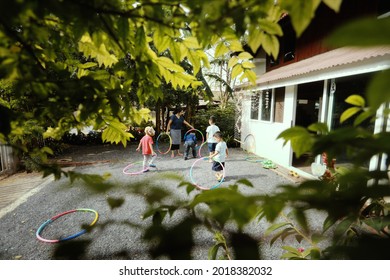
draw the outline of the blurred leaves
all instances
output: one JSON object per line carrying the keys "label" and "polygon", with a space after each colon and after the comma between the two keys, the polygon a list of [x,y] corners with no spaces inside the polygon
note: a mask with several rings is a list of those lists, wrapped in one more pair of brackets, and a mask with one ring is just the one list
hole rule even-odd
{"label": "blurred leaves", "polygon": [[310,151],[313,146],[314,142],[314,137],[306,128],[298,126],[296,126],[285,130],[281,133],[278,135],[277,139],[283,138],[284,140],[284,144],[282,145],[286,145],[289,141],[290,142],[292,147],[298,158],[303,154],[309,151]]}
{"label": "blurred leaves", "polygon": [[382,19],[378,19],[374,17],[369,17],[371,18],[360,19],[352,21],[337,29],[328,39],[329,43],[335,46],[360,46],[364,47],[373,46],[383,46],[390,45],[390,37],[384,34],[390,34],[390,18],[386,17]]}
{"label": "blurred leaves", "polygon": [[229,221],[235,222],[239,228],[241,228],[253,219],[258,211],[257,201],[256,203],[256,197],[246,196],[239,192],[236,187],[232,186],[228,188],[218,188],[211,191],[201,193],[194,197],[190,204],[191,209],[200,204],[205,203],[210,209],[209,217],[217,221],[222,227]]}

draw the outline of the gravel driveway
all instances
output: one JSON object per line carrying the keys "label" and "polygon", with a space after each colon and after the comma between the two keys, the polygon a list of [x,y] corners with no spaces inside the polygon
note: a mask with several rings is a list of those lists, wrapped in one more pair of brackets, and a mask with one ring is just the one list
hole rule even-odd
{"label": "gravel driveway", "polygon": [[[150,182],[175,195],[167,199],[166,204],[175,200],[186,200],[188,196],[184,187],[178,187],[180,182],[175,176],[179,176],[190,182],[189,171],[195,159],[185,161],[181,158],[172,158],[168,155],[160,155],[155,162],[158,168],[137,176],[126,175],[121,171],[128,163],[140,161],[143,157],[135,151],[136,145],[132,144],[126,148],[108,145],[98,146],[76,147],[64,156],[63,162],[69,160],[80,163],[73,171],[89,174],[112,174],[107,181],[115,186],[105,191],[98,191],[85,185],[81,180],[70,181],[68,177],[49,183],[17,208],[0,219],[0,259],[18,259],[39,260],[64,259],[153,259],[148,250],[152,245],[143,240],[144,230],[151,225],[151,218],[141,219],[148,206],[142,193],[150,191]],[[274,192],[278,185],[293,183],[287,178],[272,170],[262,168],[260,164],[246,161],[244,152],[240,149],[230,149],[230,154],[226,164],[226,180],[219,188],[234,184],[237,180],[245,178],[252,182],[255,187],[251,188],[240,185],[240,190],[245,193],[255,193],[264,194]],[[99,218],[92,230],[70,241],[58,243],[46,243],[37,239],[35,234],[40,225],[52,217],[65,211],[80,208],[95,209],[99,214]],[[74,213],[62,217],[48,226],[43,233],[48,239],[51,235],[55,239],[71,235],[81,230],[79,225],[91,223],[95,215],[91,213]],[[255,221],[244,230],[258,240],[262,258],[267,259],[279,259],[283,252],[281,242],[276,242],[271,248],[262,235],[269,225],[264,221]],[[208,259],[208,250],[213,243],[213,235],[202,227],[193,231],[195,246],[191,254],[192,259]],[[210,187],[216,180],[207,172],[210,164],[206,161],[199,161],[193,171],[193,178]],[[185,214],[178,211],[166,221],[172,226],[186,219]],[[320,213],[314,213],[310,220],[318,227],[322,225],[323,217]],[[299,246],[294,240],[290,240],[290,245]],[[196,195],[202,191],[196,190],[189,195]],[[136,195],[132,188],[140,190]],[[115,203],[119,203],[121,207],[115,207]],[[70,243],[73,246],[63,246]],[[87,166],[81,163],[88,162]],[[111,201],[111,206],[107,201]]]}

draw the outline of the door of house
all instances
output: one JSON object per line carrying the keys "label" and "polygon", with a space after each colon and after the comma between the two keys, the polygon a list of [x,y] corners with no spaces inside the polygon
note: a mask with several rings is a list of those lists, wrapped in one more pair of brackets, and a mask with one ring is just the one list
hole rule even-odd
{"label": "door of house", "polygon": [[[303,84],[299,84],[297,88],[297,92],[295,116],[295,126],[299,126],[306,127],[313,123],[320,122],[321,111],[323,110],[323,103],[322,99],[324,90],[324,81],[318,81],[316,82],[307,83]],[[310,172],[310,166],[314,159],[314,155],[309,154],[305,154],[298,158],[297,158],[293,152],[292,162],[292,166],[299,168],[306,172]]]}

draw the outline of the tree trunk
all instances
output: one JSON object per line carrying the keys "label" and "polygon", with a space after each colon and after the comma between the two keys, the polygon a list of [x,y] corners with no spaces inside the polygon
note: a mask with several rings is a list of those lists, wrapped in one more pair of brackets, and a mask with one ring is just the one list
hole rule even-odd
{"label": "tree trunk", "polygon": [[157,101],[155,109],[156,119],[156,127],[157,135],[160,134],[162,127],[161,122],[162,124],[161,119],[161,106],[160,101]]}

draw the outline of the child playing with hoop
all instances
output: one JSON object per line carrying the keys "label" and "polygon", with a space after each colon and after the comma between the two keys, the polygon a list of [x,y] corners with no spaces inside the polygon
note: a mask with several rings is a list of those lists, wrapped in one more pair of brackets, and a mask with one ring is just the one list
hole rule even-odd
{"label": "child playing with hoop", "polygon": [[[216,121],[214,116],[210,116],[209,121],[209,125],[206,130],[206,140],[208,144],[209,155],[210,157],[215,151],[215,147],[216,149],[217,142],[214,137],[214,134],[218,131],[220,131],[219,127],[216,125],[215,124]],[[212,162],[212,159],[209,157],[209,162]]]}
{"label": "child playing with hoop", "polygon": [[143,136],[136,150],[138,152],[142,147],[142,153],[144,158],[143,163],[143,172],[147,172],[149,171],[149,167],[156,167],[155,163],[154,165],[153,163],[157,155],[154,151],[153,148],[153,143],[154,145],[153,138],[151,138],[155,135],[155,131],[152,126],[149,126],[145,127],[145,136]]}
{"label": "child playing with hoop", "polygon": [[184,138],[184,149],[185,147],[184,154],[184,160],[187,160],[189,155],[189,150],[192,149],[192,152],[193,158],[196,158],[196,150],[197,140],[196,136],[194,132],[189,132],[191,133],[186,134]]}
{"label": "child playing with hoop", "polygon": [[226,158],[228,155],[228,150],[226,142],[223,139],[221,131],[217,131],[213,136],[217,142],[214,153],[208,157],[211,159],[215,159],[214,160],[212,167],[212,171],[216,171],[216,177],[218,181],[221,181],[223,177],[223,172],[221,172],[225,166],[225,162]]}

